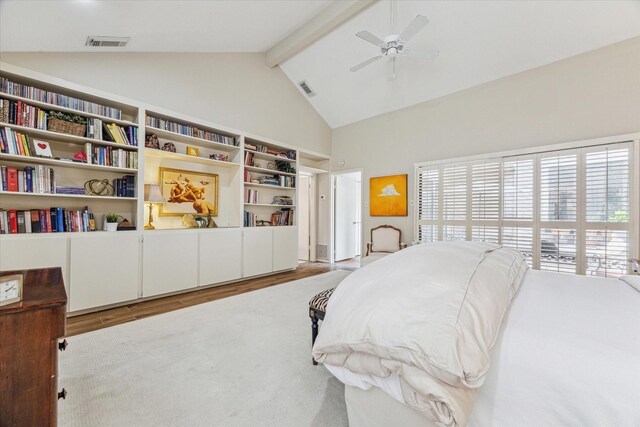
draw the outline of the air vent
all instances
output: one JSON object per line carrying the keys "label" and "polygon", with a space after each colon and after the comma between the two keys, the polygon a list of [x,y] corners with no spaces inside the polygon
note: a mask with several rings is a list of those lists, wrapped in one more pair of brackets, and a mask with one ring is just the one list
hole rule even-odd
{"label": "air vent", "polygon": [[86,42],[86,46],[93,47],[122,47],[126,46],[130,39],[130,37],[123,37],[101,36],[89,36]]}
{"label": "air vent", "polygon": [[308,97],[312,97],[316,95],[316,94],[310,87],[306,81],[303,81],[299,83],[299,85]]}
{"label": "air vent", "polygon": [[326,259],[328,259],[328,245],[324,244],[317,244],[316,250],[316,254],[317,258]]}

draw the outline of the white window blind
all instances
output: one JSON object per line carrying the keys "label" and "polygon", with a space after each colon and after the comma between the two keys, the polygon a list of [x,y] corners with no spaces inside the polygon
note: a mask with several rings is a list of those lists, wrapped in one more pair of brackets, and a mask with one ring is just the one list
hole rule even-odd
{"label": "white window blind", "polygon": [[627,273],[632,221],[630,197],[632,150],[631,142],[499,158],[488,158],[480,161],[435,163],[417,167],[417,211],[416,232],[419,240],[425,242],[443,240],[472,240],[498,243],[522,251],[531,267],[551,271],[612,277]]}

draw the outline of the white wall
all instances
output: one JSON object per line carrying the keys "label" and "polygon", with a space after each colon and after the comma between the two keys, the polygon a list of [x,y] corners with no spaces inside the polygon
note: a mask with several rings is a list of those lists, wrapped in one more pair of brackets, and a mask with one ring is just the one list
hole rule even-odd
{"label": "white wall", "polygon": [[10,53],[2,52],[0,56],[2,61],[90,87],[116,94],[219,124],[323,154],[330,154],[331,129],[279,68],[269,68],[265,63],[264,54],[252,53],[231,53],[209,54],[178,53]]}
{"label": "white wall", "polygon": [[[640,38],[634,38],[624,42],[509,77],[455,94],[342,127],[333,130],[332,153],[332,171],[340,170],[337,162],[344,160],[343,170],[363,168],[363,201],[369,201],[369,177],[409,173],[409,201],[414,200],[413,165],[417,162],[501,151],[636,132],[640,131]],[[363,234],[367,234],[372,227],[382,224],[389,224],[402,228],[404,242],[413,241],[413,207],[409,206],[409,217],[370,217],[368,207],[363,208]]]}

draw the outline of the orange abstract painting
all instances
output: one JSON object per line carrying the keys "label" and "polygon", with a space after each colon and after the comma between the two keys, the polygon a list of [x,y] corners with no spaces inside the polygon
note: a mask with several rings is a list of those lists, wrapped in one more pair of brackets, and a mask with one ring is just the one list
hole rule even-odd
{"label": "orange abstract painting", "polygon": [[407,174],[398,175],[370,178],[370,216],[407,216]]}

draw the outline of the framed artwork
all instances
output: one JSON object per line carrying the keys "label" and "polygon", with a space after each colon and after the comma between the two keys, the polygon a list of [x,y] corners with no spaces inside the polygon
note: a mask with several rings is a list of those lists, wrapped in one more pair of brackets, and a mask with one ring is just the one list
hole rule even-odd
{"label": "framed artwork", "polygon": [[213,174],[183,170],[166,168],[159,168],[159,181],[162,194],[165,201],[160,206],[160,216],[182,216],[186,214],[210,215],[217,216],[218,212],[218,192],[219,178],[217,174]]}
{"label": "framed artwork", "polygon": [[396,175],[370,178],[370,216],[407,216],[407,173],[400,175]]}
{"label": "framed artwork", "polygon": [[192,156],[198,156],[199,154],[199,149],[196,147],[191,146],[187,146],[186,154]]}
{"label": "framed artwork", "polygon": [[48,142],[35,139],[33,139],[33,146],[35,153],[36,156],[47,157],[51,158],[52,154],[50,146]]}

